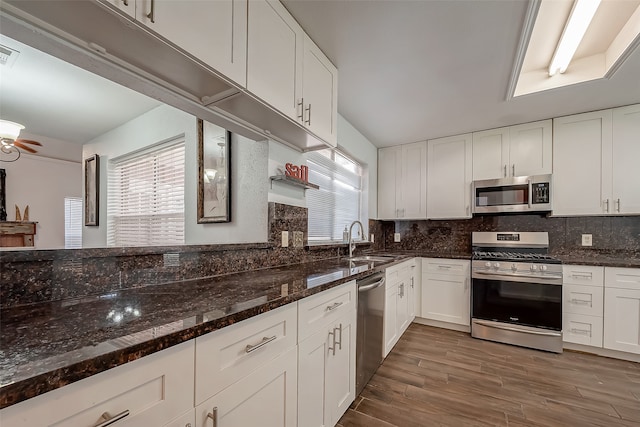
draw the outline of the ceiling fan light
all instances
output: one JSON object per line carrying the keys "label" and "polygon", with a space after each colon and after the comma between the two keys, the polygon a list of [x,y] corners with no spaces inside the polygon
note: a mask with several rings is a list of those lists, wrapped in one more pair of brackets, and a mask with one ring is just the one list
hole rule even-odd
{"label": "ceiling fan light", "polygon": [[586,32],[602,0],[575,0],[574,4],[552,59],[549,69],[549,76],[565,72]]}
{"label": "ceiling fan light", "polygon": [[23,125],[13,122],[5,120],[0,120],[0,138],[4,139],[8,139],[14,141],[18,138],[21,130],[25,128]]}

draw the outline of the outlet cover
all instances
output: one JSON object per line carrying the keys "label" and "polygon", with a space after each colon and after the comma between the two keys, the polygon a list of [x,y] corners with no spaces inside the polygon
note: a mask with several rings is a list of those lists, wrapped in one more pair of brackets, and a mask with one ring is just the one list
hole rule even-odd
{"label": "outlet cover", "polygon": [[281,238],[281,246],[284,247],[288,247],[288,231],[282,231]]}
{"label": "outlet cover", "polygon": [[582,234],[582,246],[592,246],[593,242],[592,241],[592,234]]}
{"label": "outlet cover", "polygon": [[370,235],[370,242],[373,243],[374,243],[374,236],[375,236],[372,232]]}
{"label": "outlet cover", "polygon": [[292,246],[296,248],[300,248],[303,247],[304,243],[304,233],[301,231],[293,231],[292,234]]}
{"label": "outlet cover", "polygon": [[394,242],[399,242],[401,241],[401,237],[400,233],[394,233]]}

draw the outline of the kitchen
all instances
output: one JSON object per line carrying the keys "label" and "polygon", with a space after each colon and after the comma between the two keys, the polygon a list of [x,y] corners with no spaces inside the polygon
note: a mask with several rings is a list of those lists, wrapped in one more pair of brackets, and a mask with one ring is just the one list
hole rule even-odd
{"label": "kitchen", "polygon": [[[175,350],[178,360],[188,359],[194,340],[196,355],[209,345],[212,355],[224,340],[233,340],[225,325],[238,322],[235,326],[259,329],[251,332],[251,337],[261,339],[263,332],[251,320],[252,316],[272,315],[284,322],[295,322],[296,314],[288,310],[297,304],[298,331],[293,330],[293,335],[263,345],[250,353],[259,357],[242,368],[246,374],[267,363],[285,372],[283,383],[278,383],[287,393],[286,399],[292,399],[291,388],[296,389],[295,377],[298,376],[298,385],[303,374],[301,359],[290,350],[298,347],[298,353],[312,344],[312,338],[326,329],[331,334],[333,355],[348,357],[335,348],[338,341],[342,350],[342,335],[354,339],[354,305],[351,279],[359,279],[362,272],[349,273],[348,277],[336,278],[343,273],[340,258],[346,256],[346,246],[341,242],[343,228],[356,218],[349,217],[330,233],[341,243],[332,247],[310,246],[306,249],[300,246],[293,232],[307,233],[311,224],[311,200],[316,196],[313,189],[302,189],[268,178],[280,175],[279,170],[286,163],[299,164],[328,165],[324,158],[299,152],[308,148],[337,144],[347,160],[350,154],[361,162],[363,181],[361,211],[366,236],[373,234],[373,243],[360,247],[375,252],[403,253],[416,260],[413,269],[400,262],[387,266],[388,275],[397,273],[397,286],[388,283],[389,293],[425,318],[424,303],[434,302],[438,293],[425,293],[425,283],[430,283],[429,266],[454,260],[453,265],[460,265],[462,273],[447,281],[458,284],[452,290],[462,303],[451,307],[460,320],[443,326],[459,325],[468,332],[470,328],[468,313],[460,313],[460,308],[469,302],[469,274],[473,231],[491,231],[510,232],[543,231],[549,234],[548,251],[569,266],[587,264],[601,269],[592,273],[593,281],[588,287],[599,289],[588,295],[605,295],[604,324],[601,304],[600,314],[588,314],[593,318],[599,318],[600,325],[605,325],[604,339],[607,340],[606,295],[613,292],[634,295],[633,289],[620,289],[614,285],[617,268],[637,267],[638,231],[637,209],[607,187],[607,180],[619,182],[615,171],[600,169],[600,160],[591,156],[585,148],[582,159],[586,162],[597,163],[600,175],[591,167],[583,173],[576,169],[573,157],[564,156],[556,136],[564,133],[568,151],[580,149],[570,145],[574,139],[572,132],[585,132],[599,125],[607,127],[612,135],[620,128],[618,116],[625,106],[637,103],[640,95],[633,84],[621,86],[620,80],[637,72],[637,55],[630,57],[609,81],[599,81],[593,96],[600,99],[590,104],[576,92],[570,92],[579,106],[544,105],[543,112],[523,118],[524,110],[517,111],[518,100],[504,108],[513,109],[514,116],[503,118],[498,123],[484,116],[473,121],[459,117],[434,121],[431,125],[441,124],[446,127],[416,135],[390,136],[379,128],[366,132],[369,138],[377,137],[376,144],[372,144],[358,131],[367,128],[347,106],[333,97],[345,117],[328,114],[333,120],[323,121],[322,110],[311,109],[315,103],[295,107],[291,113],[275,98],[269,103],[273,108],[264,109],[264,103],[251,94],[264,90],[265,84],[258,79],[264,75],[247,73],[247,80],[244,84],[237,82],[243,76],[231,70],[214,67],[215,75],[225,77],[213,82],[211,78],[199,80],[205,68],[182,64],[176,58],[174,45],[189,46],[189,40],[175,39],[175,34],[159,32],[175,44],[158,46],[154,34],[142,33],[137,25],[144,27],[150,23],[122,25],[122,21],[114,18],[104,32],[116,29],[124,34],[142,39],[130,39],[130,50],[123,48],[114,37],[95,38],[88,49],[95,53],[82,55],[69,47],[69,42],[56,44],[27,27],[21,30],[14,27],[16,21],[3,21],[3,34],[6,28],[14,30],[9,35],[22,35],[23,42],[54,52],[68,61],[136,89],[185,112],[232,131],[232,144],[231,169],[235,171],[231,186],[231,222],[216,224],[196,224],[196,174],[192,171],[185,176],[185,209],[185,242],[189,245],[182,247],[135,249],[104,248],[107,238],[106,179],[101,179],[100,205],[101,225],[84,227],[83,239],[89,244],[81,252],[65,251],[34,251],[35,258],[26,251],[2,252],[3,313],[7,313],[5,302],[14,303],[19,309],[9,311],[13,316],[37,316],[38,321],[57,319],[53,326],[60,329],[57,334],[44,328],[38,334],[36,324],[31,324],[33,342],[23,333],[12,336],[43,357],[34,356],[26,363],[12,367],[13,379],[31,379],[30,388],[25,388],[21,403],[31,403],[29,397],[52,390],[39,397],[45,398],[53,393],[70,393],[61,398],[69,408],[66,418],[77,412],[79,425],[95,425],[102,411],[121,414],[123,410],[108,408],[98,402],[106,402],[119,393],[107,391],[100,397],[87,397],[95,402],[69,403],[83,395],[82,381],[95,381],[97,377],[128,381],[131,376],[119,368],[133,369],[136,363],[122,364],[124,360],[133,360],[145,355],[139,362],[162,364],[162,349]],[[552,172],[554,177],[552,193],[563,195],[553,206],[565,210],[556,215],[539,214],[478,216],[471,213],[471,186],[455,185],[457,179],[469,182],[485,178],[478,177],[476,141],[483,137],[488,141],[509,137],[512,146],[516,148],[518,125],[537,122],[543,150],[540,158],[544,170],[530,174],[535,175]],[[216,367],[214,362],[209,367],[196,356],[196,372],[204,371],[204,376],[199,373],[194,384],[184,383],[178,388],[185,389],[195,388],[196,397],[183,396],[181,401],[168,399],[152,419],[148,413],[132,411],[120,424],[148,421],[146,425],[162,425],[171,420],[170,413],[188,420],[195,416],[198,421],[176,421],[175,425],[209,425],[217,420],[214,405],[207,403],[205,411],[199,407],[213,397],[219,409],[220,425],[239,425],[232,412],[225,422],[224,403],[231,406],[241,393],[248,393],[249,377],[239,372],[212,371]],[[312,311],[314,298],[329,297],[331,293],[337,293],[336,298],[346,298],[334,316],[325,323],[315,325],[319,330],[300,322],[305,304]],[[113,335],[115,327],[90,326],[91,317],[67,317],[70,313],[81,316],[82,306],[108,308],[111,300],[115,308],[113,317],[122,316],[120,335]],[[64,11],[45,10],[42,19],[79,35],[92,34],[95,25],[83,25],[65,20]],[[284,2],[287,7],[314,40],[329,52],[330,42],[323,39],[317,27],[323,22],[305,22],[304,15],[297,16],[296,8],[308,2]],[[182,130],[186,141],[185,154],[188,167],[196,167],[198,159],[195,146],[198,138],[194,129]],[[628,185],[621,187],[621,193],[637,200],[637,181],[632,168],[624,171]],[[413,335],[415,327],[403,318],[399,325],[391,326],[397,336],[390,339],[390,347],[402,345],[401,330],[410,328],[405,335]],[[598,197],[595,203],[588,197],[578,198],[595,181],[604,188],[606,204]],[[127,288],[136,288],[144,284],[163,284],[158,295],[144,299],[143,294],[152,290],[143,288],[140,294],[127,293]],[[519,38],[521,20],[528,3],[514,2],[500,7],[517,9],[518,22],[510,22]],[[164,311],[157,308],[173,305],[177,307],[190,304],[197,305],[171,319],[163,317]],[[569,120],[554,119],[595,110],[582,118],[589,124],[574,131]],[[303,406],[304,393],[294,393],[298,398],[298,421],[301,414],[317,414],[318,405]],[[463,159],[449,168],[440,168],[436,155],[450,155]],[[78,341],[62,339],[74,322],[87,325],[86,329],[78,331]],[[148,116],[156,122],[169,123],[167,107],[159,107]],[[249,8],[270,6],[282,17],[287,15],[286,10],[273,2],[249,2]],[[259,56],[251,58],[245,66],[250,68],[254,59],[263,72],[274,66],[269,59]],[[591,344],[578,349],[592,353],[605,353],[616,346]],[[119,54],[134,66],[136,73],[126,72],[114,65]],[[87,7],[81,13],[109,13],[108,17],[124,15],[107,8]],[[623,157],[616,152],[609,154],[620,161],[633,160],[633,145],[627,144]],[[357,86],[357,82],[345,83],[348,72],[340,74],[340,94]],[[246,292],[247,282],[255,292],[247,292],[236,300],[225,294],[231,288]],[[543,161],[549,153],[549,129],[553,129],[553,166]],[[94,144],[84,147],[80,159],[86,159],[103,140],[95,140]],[[143,55],[149,45],[160,51],[167,62],[158,64],[160,55]],[[194,294],[200,294],[197,303],[188,299],[184,286],[193,286]],[[615,354],[632,361],[637,351],[630,349]],[[227,276],[229,280],[217,279],[211,283],[200,279],[230,273],[239,273]],[[305,124],[292,126],[286,116],[301,116]],[[51,354],[37,341],[60,345]],[[578,179],[562,179],[563,170],[582,175]],[[56,402],[52,398],[48,404],[35,405],[35,412],[44,411]],[[271,266],[285,266],[302,262],[298,268],[282,267],[270,270],[255,270]],[[507,171],[517,177],[521,172],[519,162],[504,161],[508,169],[518,163],[518,173]],[[224,97],[228,90],[238,91],[238,85],[250,91]],[[165,381],[183,381],[190,376],[175,374]],[[503,96],[508,77],[502,75],[499,97]],[[294,414],[288,413],[285,424],[296,424],[295,409]],[[319,182],[320,175],[313,176],[314,166],[310,170],[309,183]],[[24,6],[28,12],[38,16],[39,6]],[[445,128],[455,120],[465,124],[463,128]],[[459,6],[440,5],[443,9],[452,8],[451,13],[460,13]],[[271,272],[275,278],[270,283],[260,272]],[[415,304],[406,304],[403,299],[404,289]],[[590,236],[592,246],[582,245],[583,235]],[[262,41],[254,36],[249,26],[249,43]],[[104,156],[101,160],[124,155],[122,151]],[[388,154],[396,156],[395,163],[382,160]],[[452,191],[437,191],[438,186],[451,185]],[[583,330],[586,319],[573,318],[583,324],[572,329]],[[167,83],[168,90],[158,90],[158,81]],[[339,70],[345,68],[342,60],[333,58]],[[271,142],[264,142],[266,129],[272,133]],[[343,413],[352,402],[341,399]],[[162,8],[158,4],[156,21],[161,22]],[[64,418],[59,418],[60,425],[76,425]],[[327,422],[334,425],[339,416],[334,413]],[[318,123],[325,125],[322,129],[304,129]],[[351,380],[341,386],[353,393]],[[159,66],[164,67],[160,76],[151,73]],[[381,118],[372,115],[371,122],[384,123]],[[361,261],[355,269],[375,263]],[[83,301],[100,295],[105,297],[98,301]],[[562,96],[567,96],[569,88],[558,89]],[[409,143],[384,149],[385,144]],[[419,295],[410,295],[417,282]],[[559,169],[557,160],[565,161],[567,166]],[[480,133],[493,128],[497,131],[490,135]],[[587,200],[592,205],[578,206],[581,200]],[[209,385],[201,382],[204,377],[213,379]],[[584,344],[584,334],[573,338]],[[169,386],[165,391],[169,397],[175,394]],[[310,45],[315,58],[323,57]],[[145,317],[136,321],[136,309]],[[222,352],[213,359],[231,357]],[[198,53],[190,52],[185,57],[200,57]],[[12,356],[12,361],[17,361],[26,354]],[[41,309],[40,313],[28,312],[28,308]],[[507,38],[499,40],[509,40],[514,48],[517,40]],[[85,380],[63,387],[59,386],[81,379]],[[87,22],[100,22],[96,16],[87,15],[93,19]],[[443,180],[434,172],[453,178]],[[120,277],[116,288],[113,284],[113,277]],[[89,411],[81,412],[95,404],[100,406]],[[317,3],[309,2],[309,7],[321,8]],[[149,376],[149,388],[157,383]],[[513,54],[510,54],[508,69],[512,67]],[[3,394],[8,390],[3,376]],[[193,78],[180,80],[181,73]],[[403,175],[402,171],[411,171],[414,176]],[[324,260],[322,270],[315,261]],[[447,140],[443,139],[456,134],[463,135]],[[154,141],[165,140],[165,136],[158,136]],[[525,159],[537,160],[530,153]],[[106,173],[105,161],[99,166]],[[591,138],[590,143],[605,143]],[[291,371],[297,360],[300,367]],[[395,169],[386,167],[396,164],[401,166]],[[264,338],[270,337],[270,332],[264,331]],[[278,393],[273,393],[269,398],[276,399]],[[69,377],[59,376],[67,370]],[[415,118],[414,122],[419,123],[425,119]],[[8,196],[8,207],[14,204]],[[583,211],[570,211],[579,206]],[[244,407],[253,409],[254,402]],[[403,162],[415,166],[405,168]],[[313,95],[313,88],[304,91]],[[344,363],[336,369],[346,369]],[[336,36],[342,41],[350,38]],[[374,270],[384,266],[373,265]],[[215,420],[207,418],[210,412]],[[204,296],[211,292],[210,300]],[[30,425],[42,423],[34,420]],[[17,323],[24,328],[27,323]],[[353,351],[353,346],[343,346]],[[313,9],[311,15],[320,12]],[[460,107],[460,115],[466,110]],[[503,173],[501,161],[499,173]],[[414,278],[406,283],[405,278]],[[287,400],[289,409],[292,401]],[[185,364],[171,364],[177,367]],[[91,373],[99,374],[90,378]],[[10,413],[3,411],[0,416]],[[423,111],[419,115],[429,115]],[[25,202],[15,203],[24,206]]]}

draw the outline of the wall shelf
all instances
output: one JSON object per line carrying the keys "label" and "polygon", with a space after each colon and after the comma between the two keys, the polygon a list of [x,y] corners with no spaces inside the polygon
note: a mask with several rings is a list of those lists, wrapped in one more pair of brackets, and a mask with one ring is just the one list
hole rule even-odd
{"label": "wall shelf", "polygon": [[321,188],[317,185],[295,178],[285,175],[276,175],[270,177],[271,183],[271,188],[274,181],[278,181],[289,185],[298,187],[302,188],[306,191],[308,189],[317,189]]}

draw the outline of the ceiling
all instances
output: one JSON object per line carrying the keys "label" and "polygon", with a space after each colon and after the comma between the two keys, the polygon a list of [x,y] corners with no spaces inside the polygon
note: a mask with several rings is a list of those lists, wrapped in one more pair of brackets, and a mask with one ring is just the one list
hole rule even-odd
{"label": "ceiling", "polygon": [[[340,114],[378,147],[395,145],[589,111],[640,102],[640,49],[636,49],[612,78],[595,80],[506,100],[528,4],[525,0],[496,1],[476,0],[439,1],[429,0],[282,0],[286,7],[339,70],[338,91],[338,109]],[[587,39],[589,46],[598,41]],[[615,0],[623,4],[632,0]]]}
{"label": "ceiling", "polygon": [[0,66],[0,118],[17,122],[25,126],[24,133],[30,135],[34,134],[81,145],[161,104],[157,101],[77,67],[0,34],[0,44],[20,52],[12,65]]}

